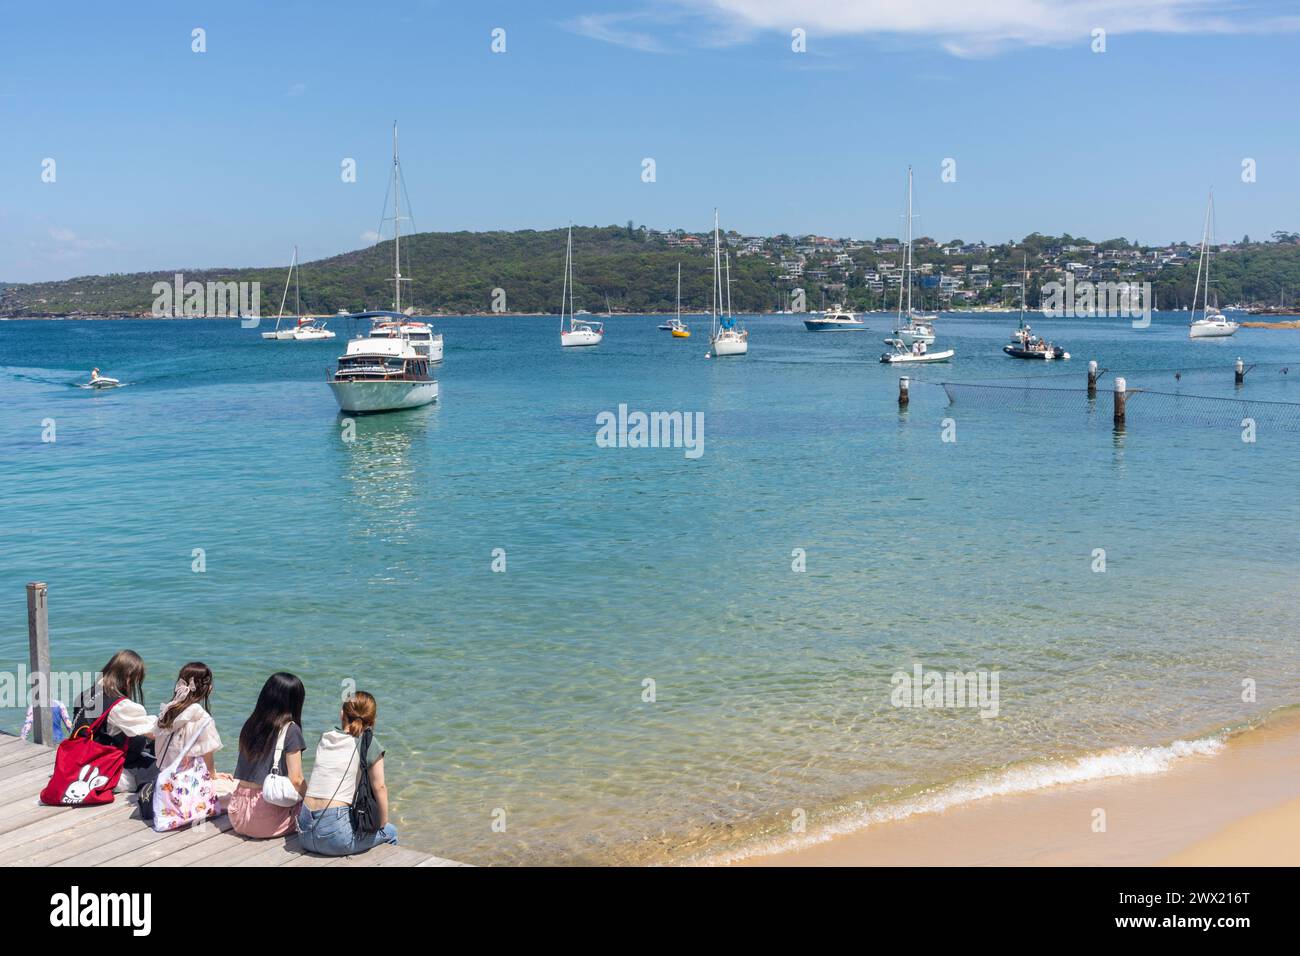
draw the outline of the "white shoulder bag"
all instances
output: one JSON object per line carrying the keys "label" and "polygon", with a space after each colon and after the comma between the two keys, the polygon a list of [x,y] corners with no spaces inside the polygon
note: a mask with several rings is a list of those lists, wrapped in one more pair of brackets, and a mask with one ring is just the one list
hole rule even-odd
{"label": "white shoulder bag", "polygon": [[262,789],[263,799],[270,804],[281,807],[293,807],[301,801],[300,793],[287,776],[280,773],[279,768],[289,724],[287,723],[280,729],[269,773],[264,779]]}

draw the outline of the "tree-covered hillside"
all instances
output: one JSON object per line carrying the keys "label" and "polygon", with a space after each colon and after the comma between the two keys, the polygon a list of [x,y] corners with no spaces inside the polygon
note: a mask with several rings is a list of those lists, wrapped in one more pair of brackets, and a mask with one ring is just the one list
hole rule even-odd
{"label": "tree-covered hillside", "polygon": [[[468,313],[492,311],[494,288],[504,289],[506,312],[559,312],[563,276],[565,229],[547,231],[422,233],[401,239],[402,273],[414,281],[403,284],[403,303],[427,312]],[[575,308],[603,313],[607,302],[614,311],[666,311],[675,308],[677,264],[681,262],[683,309],[707,310],[712,279],[712,250],[651,244],[642,231],[612,226],[574,228]],[[261,314],[276,314],[287,274],[287,265],[272,268],[171,270],[159,272],[80,277],[69,280],[12,286],[0,294],[0,313],[13,315],[80,312],[94,314],[147,314],[152,307],[154,282],[172,282],[176,272],[184,272],[185,281],[261,282]],[[389,240],[361,250],[302,264],[300,281],[303,312],[320,314],[392,307],[393,242]],[[731,263],[733,307],[738,310],[771,309],[777,298],[774,270],[759,257],[733,258]],[[293,310],[293,290],[286,310]]]}

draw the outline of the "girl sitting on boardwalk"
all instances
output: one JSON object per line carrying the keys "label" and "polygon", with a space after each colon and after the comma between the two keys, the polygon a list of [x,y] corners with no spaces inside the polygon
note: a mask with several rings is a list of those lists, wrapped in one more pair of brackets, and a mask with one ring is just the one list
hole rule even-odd
{"label": "girl sitting on boardwalk", "polygon": [[[340,729],[330,730],[323,735],[316,751],[312,774],[298,819],[301,846],[305,851],[332,856],[357,854],[384,843],[397,844],[397,830],[388,820],[388,802],[383,763],[384,751],[372,736],[377,710],[375,698],[368,693],[357,691],[343,703],[340,714]],[[378,808],[377,831],[355,831],[350,814],[363,770],[363,765]]]}
{"label": "girl sitting on boardwalk", "polygon": [[160,772],[152,797],[153,825],[156,830],[174,829],[220,814],[219,798],[234,789],[234,781],[229,775],[216,773],[213,754],[223,746],[208,708],[214,681],[211,670],[202,662],[191,662],[182,667],[175,685],[173,699],[163,706],[157,724],[155,751]]}
{"label": "girl sitting on boardwalk", "polygon": [[104,725],[95,735],[99,743],[126,749],[125,766],[115,792],[134,793],[157,776],[157,770],[149,743],[157,728],[157,718],[147,713],[143,703],[143,685],[146,672],[143,659],[133,650],[120,650],[108,661],[94,687],[82,694],[74,704],[72,733],[76,734],[81,728],[91,726],[106,708],[111,708]]}
{"label": "girl sitting on boardwalk", "polygon": [[[239,737],[239,753],[234,776],[238,784],[231,796],[228,811],[235,832],[248,837],[262,839],[282,836],[292,832],[301,795],[306,787],[301,763],[306,741],[300,728],[306,688],[296,676],[281,672],[272,675],[263,686],[253,713],[244,724]],[[269,781],[272,775],[287,778],[290,787],[282,781]],[[268,781],[273,785],[273,793],[263,792]]]}

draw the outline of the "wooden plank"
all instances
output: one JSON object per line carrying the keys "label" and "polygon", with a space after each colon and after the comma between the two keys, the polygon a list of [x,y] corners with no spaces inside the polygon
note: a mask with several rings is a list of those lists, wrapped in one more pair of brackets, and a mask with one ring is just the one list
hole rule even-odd
{"label": "wooden plank", "polygon": [[0,808],[0,842],[8,841],[10,834],[36,824],[49,820],[60,820],[71,826],[73,819],[81,824],[83,818],[99,818],[111,816],[121,811],[121,806],[115,803],[95,807],[83,808],[49,807],[37,804],[33,800],[8,812]]}
{"label": "wooden plank", "polygon": [[7,762],[0,761],[0,781],[37,767],[45,767],[47,775],[53,771],[53,763],[52,752],[48,751],[44,753],[36,752],[16,755]]}
{"label": "wooden plank", "polygon": [[5,735],[0,738],[0,753],[8,753],[17,750],[28,748],[34,748],[35,745],[29,743],[16,736]]}
{"label": "wooden plank", "polygon": [[298,845],[298,837],[296,833],[289,836],[275,839],[250,841],[251,846],[238,848],[240,852],[224,851],[199,864],[206,866],[237,866],[242,867],[279,866],[291,859],[303,855]]}
{"label": "wooden plank", "polygon": [[340,858],[307,853],[300,850],[299,854],[291,859],[281,864],[281,866],[294,867],[316,867],[336,865]]}
{"label": "wooden plank", "polygon": [[15,795],[24,796],[35,802],[43,788],[49,781],[51,772],[49,767],[39,763],[35,768],[21,764],[14,768],[17,772],[0,778],[0,802]]}
{"label": "wooden plank", "polygon": [[[419,865],[426,859],[426,855],[415,850],[398,846],[390,848],[390,852],[380,853],[376,865],[383,867],[413,867]],[[380,847],[375,849],[371,853],[379,852]]]}
{"label": "wooden plank", "polygon": [[19,747],[0,750],[0,767],[6,766],[12,763],[35,759],[42,756],[53,764],[54,754],[53,749],[34,747],[30,745],[24,745]]}
{"label": "wooden plank", "polygon": [[231,829],[231,825],[228,816],[223,815],[200,829],[189,828],[170,832],[167,839],[155,841],[119,856],[103,865],[122,867],[139,867],[181,852],[199,843],[204,843],[222,836]]}
{"label": "wooden plank", "polygon": [[116,812],[93,813],[104,808],[90,808],[82,810],[71,810],[47,817],[5,834],[0,844],[0,866],[24,863],[34,854],[49,852],[50,848],[74,842],[90,833],[131,820],[137,827],[145,825],[135,814],[134,806],[115,807]]}
{"label": "wooden plank", "polygon": [[268,841],[282,846],[285,838],[281,837],[269,841],[247,837],[234,833],[233,829],[215,838],[195,844],[144,866],[239,866],[244,859],[257,856],[266,850]]}
{"label": "wooden plank", "polygon": [[[31,866],[51,866],[68,861],[71,865],[92,866],[164,835],[155,833],[139,816],[128,816],[121,812],[107,817],[81,823],[73,829],[47,830],[35,839],[29,839],[23,845],[0,851],[0,865]],[[47,827],[63,822],[56,820],[37,825]]]}

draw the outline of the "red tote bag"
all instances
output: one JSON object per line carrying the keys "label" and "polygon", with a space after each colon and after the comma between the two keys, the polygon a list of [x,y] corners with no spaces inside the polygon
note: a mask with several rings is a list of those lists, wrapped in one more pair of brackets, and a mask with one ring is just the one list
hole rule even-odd
{"label": "red tote bag", "polygon": [[114,702],[91,726],[85,727],[58,745],[54,769],[50,780],[40,794],[39,800],[42,804],[54,806],[94,806],[112,802],[114,788],[120,780],[126,756],[125,748],[98,743],[94,738],[118,702]]}

